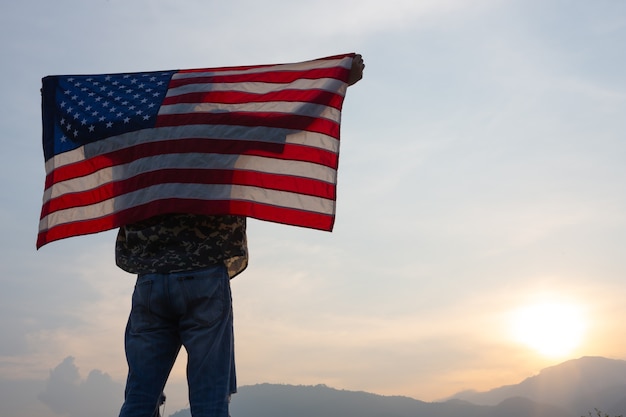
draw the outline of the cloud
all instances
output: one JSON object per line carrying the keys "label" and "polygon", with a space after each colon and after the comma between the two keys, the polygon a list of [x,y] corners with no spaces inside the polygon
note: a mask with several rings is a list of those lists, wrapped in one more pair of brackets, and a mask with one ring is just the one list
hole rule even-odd
{"label": "cloud", "polygon": [[123,397],[123,389],[122,385],[113,381],[109,375],[98,370],[92,370],[84,380],[81,379],[78,368],[74,363],[74,358],[70,356],[65,359],[51,372],[44,391],[39,396],[39,400],[55,412],[70,417],[82,417],[86,416],[95,417],[116,415],[119,411]]}

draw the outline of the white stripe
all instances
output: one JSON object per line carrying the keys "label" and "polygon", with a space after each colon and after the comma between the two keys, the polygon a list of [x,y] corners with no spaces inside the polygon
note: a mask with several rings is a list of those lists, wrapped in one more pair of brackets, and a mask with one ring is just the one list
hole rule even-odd
{"label": "white stripe", "polygon": [[256,94],[264,94],[281,91],[286,89],[301,90],[325,90],[345,97],[347,86],[345,82],[335,79],[330,78],[312,79],[298,79],[289,83],[246,82],[230,83],[195,83],[169,89],[166,94],[168,98],[190,93],[203,92],[213,92],[217,91],[224,92],[240,92]]}
{"label": "white stripe", "polygon": [[69,193],[85,192],[111,182],[122,181],[143,173],[154,172],[163,169],[216,169],[239,170],[276,174],[293,177],[308,178],[334,184],[337,177],[337,170],[313,163],[256,156],[195,153],[187,153],[185,154],[166,154],[138,159],[130,163],[102,169],[92,174],[56,183],[51,187],[44,191],[43,203]]}
{"label": "white stripe", "polygon": [[261,112],[281,113],[291,115],[295,114],[300,115],[327,119],[336,123],[340,123],[341,113],[338,109],[332,107],[316,104],[304,102],[290,102],[279,101],[275,102],[256,102],[236,104],[210,103],[185,103],[161,106],[158,115],[166,115],[196,113],[215,113],[246,112],[252,113]]}
{"label": "white stripe", "polygon": [[236,75],[256,73],[276,72],[285,71],[300,71],[314,69],[331,68],[340,66],[346,68],[351,68],[352,57],[345,57],[339,59],[315,60],[289,64],[270,65],[268,66],[245,69],[223,71],[186,72],[178,72],[173,75],[171,79],[182,79],[197,78],[224,75]]}
{"label": "white stripe", "polygon": [[74,150],[59,154],[49,159],[44,166],[48,175],[55,169],[78,162],[96,156],[138,145],[138,144],[189,138],[235,140],[252,140],[256,141],[285,143],[303,145],[325,150],[335,153],[339,153],[339,141],[332,137],[319,133],[302,131],[290,129],[281,129],[266,127],[253,127],[222,125],[190,125],[186,126],[154,128],[131,132],[90,143]]}
{"label": "white stripe", "polygon": [[70,208],[52,213],[41,219],[38,230],[42,232],[59,225],[76,222],[101,218],[123,210],[159,200],[172,198],[205,200],[205,201],[230,199],[236,201],[245,201],[330,215],[335,213],[335,202],[332,200],[282,191],[269,190],[257,187],[245,186],[189,184],[162,184],[149,187],[95,204],[87,206]]}
{"label": "white stripe", "polygon": [[68,165],[79,162],[85,160],[84,146],[82,146],[73,150],[58,154],[49,159],[45,163],[45,170],[47,176],[55,169],[63,166]]}

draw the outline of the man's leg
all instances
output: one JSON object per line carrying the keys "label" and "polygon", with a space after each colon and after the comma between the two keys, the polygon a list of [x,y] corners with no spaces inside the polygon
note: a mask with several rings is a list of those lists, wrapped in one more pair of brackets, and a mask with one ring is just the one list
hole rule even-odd
{"label": "man's leg", "polygon": [[232,303],[229,277],[223,264],[179,277],[180,289],[187,308],[180,322],[181,338],[188,354],[187,372],[191,410],[194,417],[227,417],[230,395],[236,391],[234,356],[233,323]]}
{"label": "man's leg", "polygon": [[144,417],[156,415],[166,381],[173,366],[181,345],[176,322],[173,318],[169,304],[167,285],[168,278],[164,275],[149,274],[138,277],[132,300],[132,307],[125,334],[125,342],[126,356],[129,368],[125,394],[125,400],[120,413],[120,417]]}

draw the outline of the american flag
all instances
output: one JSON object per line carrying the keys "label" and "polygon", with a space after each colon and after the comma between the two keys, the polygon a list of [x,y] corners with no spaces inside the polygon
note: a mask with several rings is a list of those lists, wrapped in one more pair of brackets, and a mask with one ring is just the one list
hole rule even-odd
{"label": "american flag", "polygon": [[42,97],[43,141],[46,176],[37,247],[59,239],[104,231],[160,214],[179,212],[205,214],[233,214],[286,224],[330,231],[334,225],[341,111],[354,53],[297,63],[118,74],[51,76],[43,78]]}

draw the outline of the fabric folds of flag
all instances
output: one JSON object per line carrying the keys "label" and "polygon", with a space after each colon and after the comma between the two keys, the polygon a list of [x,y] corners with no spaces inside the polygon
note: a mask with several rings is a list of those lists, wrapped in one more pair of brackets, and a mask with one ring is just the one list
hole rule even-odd
{"label": "fabric folds of flag", "polygon": [[298,63],[119,74],[52,76],[43,78],[42,95],[43,141],[46,176],[37,247],[59,239],[104,231],[161,214],[180,212],[204,214],[233,214],[286,224],[331,231],[334,225],[341,114],[353,53]]}

